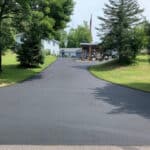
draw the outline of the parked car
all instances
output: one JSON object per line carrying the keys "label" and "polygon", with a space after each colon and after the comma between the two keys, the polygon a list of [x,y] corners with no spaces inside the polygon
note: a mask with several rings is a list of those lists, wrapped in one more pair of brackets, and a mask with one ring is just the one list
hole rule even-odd
{"label": "parked car", "polygon": [[103,57],[105,60],[109,60],[109,59],[111,56],[111,50],[108,50],[104,52]]}
{"label": "parked car", "polygon": [[96,60],[102,61],[103,59],[103,54],[101,53],[97,53],[96,56]]}

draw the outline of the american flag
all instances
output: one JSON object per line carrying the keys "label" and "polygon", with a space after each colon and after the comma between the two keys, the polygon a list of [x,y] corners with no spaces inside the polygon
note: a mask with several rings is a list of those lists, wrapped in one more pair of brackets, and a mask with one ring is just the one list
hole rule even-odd
{"label": "american flag", "polygon": [[92,25],[93,17],[91,13],[90,23],[90,27],[91,37],[92,35]]}

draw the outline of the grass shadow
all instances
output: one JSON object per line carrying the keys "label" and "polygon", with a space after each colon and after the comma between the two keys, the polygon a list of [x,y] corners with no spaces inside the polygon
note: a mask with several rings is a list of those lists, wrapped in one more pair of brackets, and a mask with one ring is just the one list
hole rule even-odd
{"label": "grass shadow", "polygon": [[134,82],[136,83],[128,83],[128,86],[132,88],[139,89],[139,90],[143,89],[143,91],[150,92],[150,83],[140,83]]}
{"label": "grass shadow", "polygon": [[116,60],[114,60],[103,64],[92,66],[89,67],[89,70],[92,71],[109,71],[117,69],[120,67],[122,67],[122,66],[118,64]]}
{"label": "grass shadow", "polygon": [[[39,68],[30,68],[26,69],[14,64],[15,65],[3,65],[3,71],[0,75],[0,83],[3,84],[12,84],[18,82],[20,82],[28,78],[30,78],[38,73],[39,72],[35,70],[37,69],[41,69]],[[38,79],[40,79],[43,77],[41,76],[39,76],[34,78]]]}

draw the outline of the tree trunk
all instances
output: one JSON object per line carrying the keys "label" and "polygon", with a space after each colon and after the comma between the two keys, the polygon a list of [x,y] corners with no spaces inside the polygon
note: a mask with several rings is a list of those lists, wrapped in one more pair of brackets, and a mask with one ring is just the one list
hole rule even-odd
{"label": "tree trunk", "polygon": [[2,50],[0,48],[0,74],[2,71]]}
{"label": "tree trunk", "polygon": [[[2,71],[2,46],[0,44],[0,74]],[[2,28],[2,24],[0,20],[0,41],[3,41],[1,40],[2,38],[2,33],[1,35]]]}
{"label": "tree trunk", "polygon": [[[2,46],[0,44],[0,74],[2,71]],[[2,21],[0,19],[0,41],[3,41],[1,40],[2,36],[1,34],[2,28]]]}
{"label": "tree trunk", "polygon": [[89,61],[93,60],[92,59],[92,47],[90,45],[89,50]]}
{"label": "tree trunk", "polygon": [[[0,18],[0,41],[3,41],[1,40],[2,38],[2,33],[1,35],[2,29],[2,20],[5,18],[1,17],[4,15],[4,10],[5,12],[6,5],[8,1],[7,0],[3,0],[2,4],[1,5]],[[0,44],[0,74],[2,71],[2,47]]]}

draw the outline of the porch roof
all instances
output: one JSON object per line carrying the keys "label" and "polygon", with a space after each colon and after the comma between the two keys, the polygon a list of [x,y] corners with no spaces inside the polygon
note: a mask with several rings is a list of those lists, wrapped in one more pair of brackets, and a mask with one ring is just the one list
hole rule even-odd
{"label": "porch roof", "polygon": [[80,45],[82,48],[89,49],[91,46],[92,50],[93,48],[96,49],[99,47],[99,43],[80,43]]}
{"label": "porch roof", "polygon": [[80,46],[98,46],[100,44],[98,43],[80,43]]}

